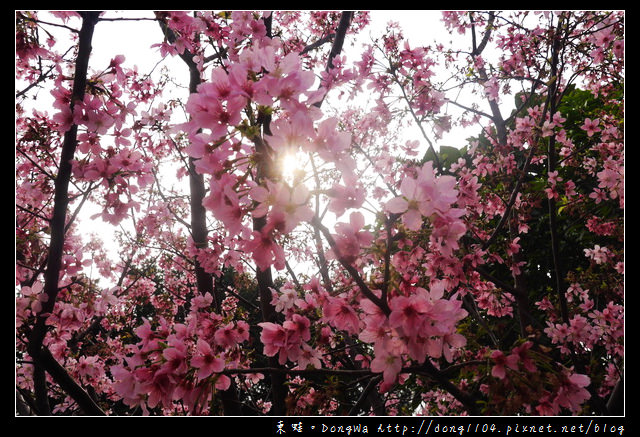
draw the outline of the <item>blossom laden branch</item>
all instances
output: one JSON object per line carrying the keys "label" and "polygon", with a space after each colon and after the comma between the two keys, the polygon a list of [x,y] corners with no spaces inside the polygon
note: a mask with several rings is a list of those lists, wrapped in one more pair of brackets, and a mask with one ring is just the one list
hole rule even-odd
{"label": "blossom laden branch", "polygon": [[314,216],[311,222],[312,226],[319,230],[323,235],[331,247],[336,253],[336,257],[358,286],[364,295],[381,309],[385,314],[389,315],[391,311],[386,301],[383,300],[374,294],[373,292],[365,282],[359,273],[340,253],[340,249],[328,228],[323,225],[318,217]]}
{"label": "blossom laden branch", "polygon": [[[36,322],[29,336],[28,350],[35,363],[35,371],[39,376],[40,389],[36,389],[36,400],[40,414],[48,414],[49,409],[46,391],[42,391],[42,385],[45,384],[43,371],[47,371],[60,384],[71,389],[70,393],[88,413],[102,412],[99,408],[95,408],[93,402],[87,403],[86,392],[69,381],[67,372],[42,348],[45,337],[47,333],[46,322],[54,307],[59,290],[59,280],[64,246],[67,209],[69,199],[68,194],[68,188],[71,177],[71,164],[77,145],[77,125],[73,125],[65,134],[61,155],[58,174],[55,181],[54,208],[50,223],[51,229],[51,240],[45,273],[44,293],[48,298],[43,302],[41,310],[37,315]],[[82,17],[82,27],[79,33],[79,41],[72,95],[70,102],[71,111],[77,102],[81,102],[84,96],[93,31],[101,12],[83,12]]]}

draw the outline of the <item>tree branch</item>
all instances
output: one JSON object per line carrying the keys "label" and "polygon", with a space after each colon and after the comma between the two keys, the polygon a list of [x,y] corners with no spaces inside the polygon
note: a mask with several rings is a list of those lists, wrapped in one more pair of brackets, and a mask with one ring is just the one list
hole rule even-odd
{"label": "tree branch", "polygon": [[[338,26],[330,53],[327,62],[325,69],[327,72],[334,68],[333,59],[341,52],[349,25],[353,16],[353,11],[343,11]],[[321,100],[313,104],[319,108],[320,108],[324,100],[324,95]]]}
{"label": "tree branch", "polygon": [[311,51],[332,40],[337,35],[334,33],[330,33],[313,43],[308,45],[305,48],[304,46],[303,50],[298,54],[303,55]]}
{"label": "tree branch", "polygon": [[104,412],[84,389],[71,377],[63,366],[55,359],[47,348],[42,349],[39,359],[40,363],[65,392],[69,394],[78,404],[78,405],[86,414],[94,416],[105,416]]}
{"label": "tree branch", "polygon": [[[58,285],[62,263],[62,258],[64,246],[66,217],[69,200],[68,193],[72,167],[71,161],[74,156],[77,145],[77,134],[78,126],[74,124],[65,134],[63,141],[58,174],[55,180],[53,214],[50,222],[51,238],[47,260],[47,265],[44,275],[44,285],[43,292],[48,298],[42,305],[41,311],[37,314],[35,324],[30,334],[27,350],[35,362],[35,374],[40,376],[36,385],[36,401],[40,414],[49,415],[50,411],[48,404],[44,376],[44,368],[58,381],[67,373],[64,369],[54,368],[42,348],[43,342],[47,333],[46,320],[53,311],[59,290]],[[81,29],[79,33],[78,52],[75,65],[75,72],[70,107],[72,112],[76,102],[83,100],[86,86],[88,66],[94,29],[101,12],[80,12],[83,19]],[[84,390],[73,390],[69,394],[73,396],[81,396]],[[74,398],[81,405],[81,400]]]}
{"label": "tree branch", "polygon": [[339,249],[329,230],[322,224],[317,216],[314,216],[311,222],[312,225],[321,231],[327,241],[341,264],[347,271],[365,296],[379,307],[385,314],[389,315],[391,311],[386,301],[379,298],[374,294],[364,281],[357,270],[340,255]]}
{"label": "tree branch", "polygon": [[[559,243],[559,236],[557,230],[557,207],[554,197],[548,199],[549,222],[551,250],[556,293],[560,302],[561,314],[564,322],[568,324],[569,320],[568,309],[565,294],[562,288],[563,275],[560,264]],[[559,35],[555,35],[554,41],[552,47],[550,71],[551,77],[557,77],[549,86],[546,105],[549,109],[550,117],[556,112],[556,99],[558,67],[560,46],[560,39]],[[548,156],[547,161],[549,173],[554,172],[557,164],[557,158],[555,136],[554,134],[549,138],[548,147]],[[559,19],[556,31],[560,30],[565,22],[562,14]]]}

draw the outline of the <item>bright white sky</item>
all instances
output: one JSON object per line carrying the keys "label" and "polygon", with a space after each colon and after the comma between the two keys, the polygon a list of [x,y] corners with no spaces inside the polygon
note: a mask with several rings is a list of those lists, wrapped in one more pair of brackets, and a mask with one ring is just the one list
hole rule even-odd
{"label": "bright white sky", "polygon": [[[111,25],[105,23],[95,28],[93,56],[97,59],[102,56],[108,62],[112,54],[130,54],[132,58],[127,59],[133,63],[136,57],[142,61],[147,54],[151,45],[158,42],[159,27],[154,21],[129,21]],[[369,12],[371,17],[370,32],[383,31],[388,21],[397,21],[403,29],[405,37],[414,45],[427,44],[444,35],[444,26],[440,20],[440,11],[434,10],[373,10]],[[153,12],[149,10],[108,11],[102,16],[105,18],[118,17],[153,18]]]}
{"label": "bright white sky", "polygon": [[[148,71],[157,60],[157,49],[150,47],[160,41],[161,36],[158,24],[153,21],[122,21],[111,23],[103,23],[96,27],[90,66],[96,70],[107,65],[115,55],[123,54],[126,59],[125,66],[138,65],[140,73]],[[372,40],[369,36],[380,36],[389,21],[395,21],[399,23],[405,37],[412,47],[431,44],[435,41],[447,43],[459,35],[448,35],[441,20],[441,11],[435,10],[370,10],[371,24],[358,38],[356,49]],[[104,14],[104,18],[115,17],[154,18],[153,10],[129,10],[127,11],[109,11]],[[182,78],[186,81],[188,76],[177,73],[186,68],[180,59],[167,57],[161,64],[169,67],[178,81]],[[462,146],[467,135],[457,132],[447,134],[437,145],[444,144],[456,147]],[[178,89],[176,97],[184,99],[184,90]],[[347,52],[350,44],[347,42],[343,51]]]}

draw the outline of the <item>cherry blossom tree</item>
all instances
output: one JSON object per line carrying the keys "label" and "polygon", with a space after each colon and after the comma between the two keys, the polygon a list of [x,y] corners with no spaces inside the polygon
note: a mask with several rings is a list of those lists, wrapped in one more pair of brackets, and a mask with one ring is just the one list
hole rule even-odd
{"label": "cherry blossom tree", "polygon": [[[16,11],[16,406],[18,414],[57,415],[613,415],[624,411],[624,13],[603,11],[441,12],[448,34],[432,35],[432,45],[413,45],[396,22],[377,34],[369,34],[371,14],[365,11],[160,11],[127,18],[111,12],[66,12]],[[157,62],[174,61],[171,69],[143,71],[118,52],[99,65],[92,50],[94,30],[124,22],[153,24],[157,42],[147,49]],[[442,144],[447,132],[471,132],[462,144]],[[109,226],[117,229],[111,242],[99,237]],[[453,36],[466,42],[462,49],[446,43]]]}

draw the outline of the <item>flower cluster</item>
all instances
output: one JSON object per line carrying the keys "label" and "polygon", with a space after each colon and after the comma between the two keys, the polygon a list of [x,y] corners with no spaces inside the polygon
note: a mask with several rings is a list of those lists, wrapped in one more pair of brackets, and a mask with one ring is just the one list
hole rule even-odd
{"label": "flower cluster", "polygon": [[111,366],[115,390],[125,403],[131,407],[139,406],[146,415],[150,409],[158,408],[172,410],[174,400],[182,399],[194,414],[208,402],[212,386],[219,390],[228,390],[232,378],[220,373],[227,367],[241,366],[242,360],[238,350],[249,340],[249,325],[243,321],[227,322],[219,315],[211,311],[212,296],[208,294],[191,299],[192,310],[184,324],[169,325],[167,319],[161,318],[155,324],[147,320],[135,330],[138,342],[129,346],[121,358],[119,364]]}
{"label": "flower cluster", "polygon": [[442,254],[449,255],[458,248],[458,241],[466,230],[466,226],[460,219],[465,213],[465,209],[453,207],[458,198],[458,191],[455,187],[456,179],[451,176],[436,176],[432,161],[427,161],[417,172],[416,177],[407,177],[401,180],[400,189],[402,195],[389,200],[386,204],[386,210],[393,214],[401,214],[403,224],[410,230],[417,231],[421,228],[424,219],[428,218],[433,228],[431,236],[432,243]]}
{"label": "flower cluster", "polygon": [[429,290],[418,287],[407,290],[409,294],[400,294],[390,299],[389,305],[391,312],[388,317],[383,317],[379,311],[369,305],[369,312],[365,311],[364,327],[359,339],[373,344],[375,357],[371,364],[372,371],[384,373],[384,380],[381,390],[389,390],[397,381],[404,363],[412,360],[418,363],[423,363],[427,360],[443,357],[449,362],[453,361],[456,350],[466,345],[466,338],[458,333],[456,327],[458,322],[466,317],[467,313],[462,307],[462,301],[456,296],[444,298],[444,283],[434,283]]}

